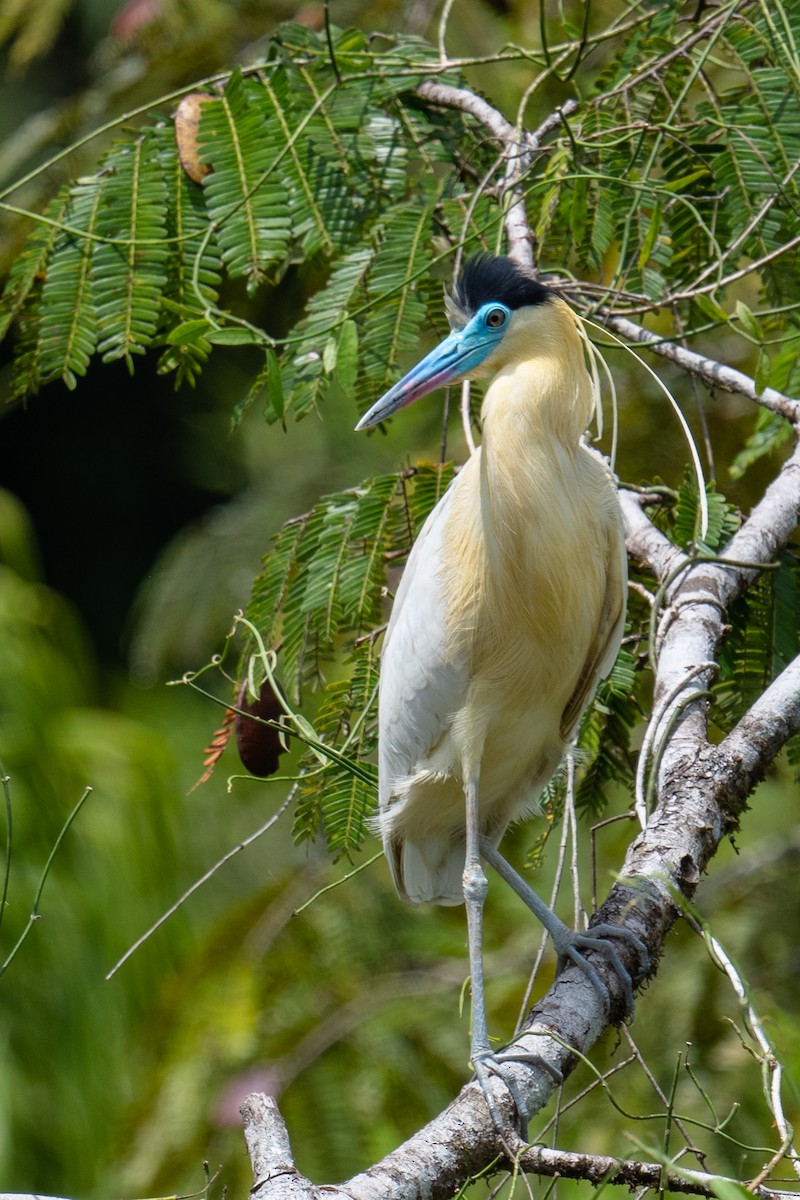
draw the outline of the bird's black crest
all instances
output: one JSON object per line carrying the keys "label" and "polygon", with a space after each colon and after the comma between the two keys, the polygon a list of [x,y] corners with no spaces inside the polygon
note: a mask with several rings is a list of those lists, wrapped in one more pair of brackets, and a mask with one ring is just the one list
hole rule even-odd
{"label": "bird's black crest", "polygon": [[498,257],[485,253],[471,258],[465,265],[454,289],[451,305],[451,315],[460,317],[464,323],[479,310],[482,305],[493,301],[501,303],[513,310],[519,308],[543,303],[551,297],[551,291],[537,280],[521,266],[508,257]]}

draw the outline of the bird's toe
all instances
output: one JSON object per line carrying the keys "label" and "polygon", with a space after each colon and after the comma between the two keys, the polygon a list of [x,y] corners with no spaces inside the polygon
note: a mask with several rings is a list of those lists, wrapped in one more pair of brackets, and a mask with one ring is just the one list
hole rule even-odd
{"label": "bird's toe", "polygon": [[[604,955],[614,970],[622,986],[626,1009],[626,1017],[632,1016],[634,1009],[634,986],[647,975],[650,965],[650,957],[646,945],[639,937],[624,927],[602,923],[591,927],[586,933],[572,933],[567,943],[559,949],[559,962],[569,959],[581,968],[604,999],[609,999],[609,990],[596,969],[586,958],[583,951],[596,950]],[[624,941],[635,953],[637,960],[637,968],[634,976],[626,967],[612,939]]]}

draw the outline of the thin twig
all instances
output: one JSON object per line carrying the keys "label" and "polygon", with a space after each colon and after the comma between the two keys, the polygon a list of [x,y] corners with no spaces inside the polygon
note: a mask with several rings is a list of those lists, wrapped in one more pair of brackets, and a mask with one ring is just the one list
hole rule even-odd
{"label": "thin twig", "polygon": [[297,786],[296,782],[282,803],[275,813],[255,831],[229,850],[185,891],[128,949],[105,976],[107,980],[111,979],[114,975],[145,941],[163,925],[191,896],[235,856],[255,842],[277,822],[293,801]]}

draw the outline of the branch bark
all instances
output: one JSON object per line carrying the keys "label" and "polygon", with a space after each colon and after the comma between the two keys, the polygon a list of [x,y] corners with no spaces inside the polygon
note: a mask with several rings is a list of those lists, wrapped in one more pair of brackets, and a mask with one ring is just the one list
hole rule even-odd
{"label": "branch bark", "polygon": [[643,345],[702,381],[709,388],[742,395],[764,407],[785,417],[795,425],[800,421],[800,402],[769,387],[758,393],[753,379],[737,369],[658,336],[629,318],[602,309],[593,314],[599,322],[626,340]]}

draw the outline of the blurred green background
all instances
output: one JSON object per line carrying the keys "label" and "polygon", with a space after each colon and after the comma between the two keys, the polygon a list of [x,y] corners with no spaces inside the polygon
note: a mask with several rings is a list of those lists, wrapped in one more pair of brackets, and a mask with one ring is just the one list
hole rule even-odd
{"label": "blurred green background", "polygon": [[[45,861],[65,819],[87,785],[94,789],[56,857],[34,930],[0,981],[0,1188],[86,1197],[153,1195],[203,1189],[205,1161],[216,1178],[209,1193],[245,1194],[251,1181],[236,1108],[247,1091],[258,1087],[278,1093],[302,1170],[327,1183],[346,1176],[386,1152],[446,1104],[465,1077],[469,1022],[459,1008],[466,967],[464,918],[461,910],[405,910],[395,898],[382,860],[292,917],[318,889],[347,871],[313,850],[294,848],[285,822],[219,872],[106,983],[105,974],[125,950],[218,857],[266,820],[285,796],[285,783],[226,782],[239,767],[229,748],[209,782],[191,791],[222,710],[186,688],[164,686],[219,650],[275,530],[323,493],[439,451],[441,416],[435,400],[410,412],[385,436],[354,436],[355,406],[281,430],[252,409],[233,433],[230,413],[249,387],[254,366],[246,351],[218,348],[197,390],[175,391],[144,358],[132,378],[122,364],[92,369],[75,394],[53,384],[25,408],[0,408],[0,748],[13,811],[13,860],[0,942],[1,962],[25,926]],[[319,23],[321,6],[199,0],[78,0],[74,4],[38,3],[43,28],[57,31],[51,47],[8,41],[0,111],[0,178],[7,182],[103,121],[257,51],[276,23],[288,17]],[[798,830],[795,786],[786,770],[763,785],[735,848],[724,846],[697,901],[743,970],[786,1063],[798,1066]],[[758,1146],[773,1138],[755,1064],[730,1023],[742,1020],[729,989],[694,935],[682,927],[673,934],[659,978],[646,990],[632,1031],[659,1085],[667,1092],[688,1042],[699,1085],[680,1064],[676,1109],[704,1123],[741,1104],[731,1129],[738,1141]],[[657,475],[678,485],[686,452],[661,400],[629,362],[611,353],[622,401],[621,475],[631,480]],[[517,1017],[537,935],[516,900],[494,885],[486,926],[492,1031],[508,1036]],[[562,1117],[558,1144],[625,1156],[664,1148],[664,1120],[635,1124],[597,1093]],[[447,40],[452,53],[485,54],[509,41],[537,41],[538,15],[524,0],[461,0]],[[723,466],[752,423],[750,407],[732,397],[707,402],[720,488],[746,509],[776,466],[768,459],[734,485]],[[437,37],[438,5],[336,3],[335,22]],[[269,329],[303,311],[304,280],[290,275],[279,293],[227,297]],[[638,1114],[664,1110],[641,1066],[631,1065],[612,1086],[623,1109]],[[527,80],[521,66],[499,74],[475,69],[471,80],[511,112]],[[748,1152],[692,1127],[714,1170],[747,1172]],[[619,861],[631,827],[622,824],[602,833],[601,886]],[[601,1071],[627,1057],[626,1039],[612,1036],[594,1056]],[[0,235],[0,254],[6,270],[21,230],[10,221]],[[537,886],[547,893],[556,855],[553,840]],[[64,164],[71,175],[91,166],[93,147]],[[538,834],[533,826],[514,835],[520,858]],[[9,33],[16,5],[0,2],[0,30]],[[6,380],[12,345],[0,346],[0,383]],[[569,1083],[573,1094],[592,1080],[587,1069]],[[19,203],[37,204],[36,182],[20,194]],[[684,380],[673,381],[691,408]]]}

